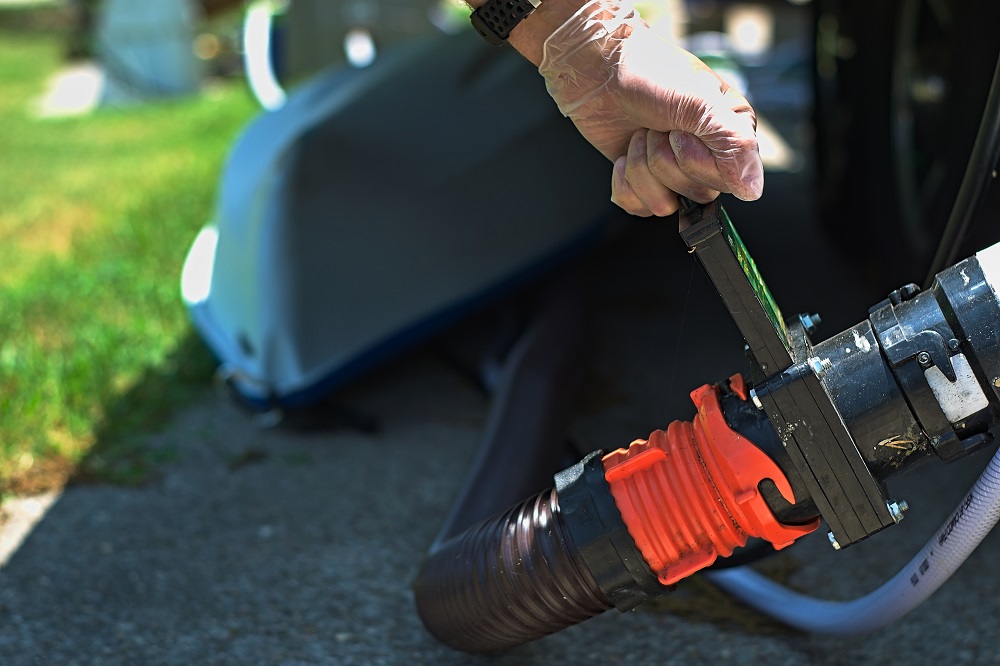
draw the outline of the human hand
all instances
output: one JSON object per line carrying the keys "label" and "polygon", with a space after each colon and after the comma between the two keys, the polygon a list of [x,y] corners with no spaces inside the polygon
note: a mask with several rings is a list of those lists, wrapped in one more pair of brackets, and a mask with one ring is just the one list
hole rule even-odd
{"label": "human hand", "polygon": [[612,200],[630,213],[641,216],[666,216],[679,208],[678,194],[706,204],[725,191],[745,200],[759,199],[763,189],[763,170],[756,139],[756,115],[746,99],[695,56],[655,34],[629,6],[610,0],[587,2],[546,40],[539,70],[561,111],[571,118],[584,137],[613,162]]}

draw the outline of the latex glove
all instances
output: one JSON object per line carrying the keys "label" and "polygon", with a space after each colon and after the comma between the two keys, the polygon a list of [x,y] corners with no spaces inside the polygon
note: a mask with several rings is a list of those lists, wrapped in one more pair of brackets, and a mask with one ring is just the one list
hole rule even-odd
{"label": "latex glove", "polygon": [[586,3],[546,40],[539,69],[554,100],[584,136],[613,163],[612,200],[627,211],[639,216],[668,215],[678,210],[678,193],[703,203],[713,200],[720,192],[730,192],[744,201],[760,198],[763,188],[763,171],[756,140],[756,117],[747,100],[692,54],[654,33],[628,4],[603,0]]}

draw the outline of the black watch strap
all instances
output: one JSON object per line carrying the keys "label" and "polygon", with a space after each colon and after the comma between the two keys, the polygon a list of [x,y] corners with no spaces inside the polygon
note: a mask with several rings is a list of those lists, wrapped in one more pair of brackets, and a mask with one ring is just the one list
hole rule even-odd
{"label": "black watch strap", "polygon": [[540,0],[487,0],[487,2],[473,12],[471,16],[472,25],[490,44],[501,45],[505,42],[514,28],[523,20],[540,4]]}

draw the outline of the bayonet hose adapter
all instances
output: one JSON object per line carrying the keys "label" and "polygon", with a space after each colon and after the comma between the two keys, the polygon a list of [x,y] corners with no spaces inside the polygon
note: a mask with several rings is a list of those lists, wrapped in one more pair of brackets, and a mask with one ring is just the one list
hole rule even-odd
{"label": "bayonet hose adapter", "polygon": [[[428,559],[414,584],[418,611],[429,631],[447,645],[463,651],[486,652],[512,647],[542,637],[614,607],[625,612],[669,589],[672,584],[726,556],[755,536],[782,548],[819,527],[815,516],[800,524],[780,523],[759,486],[769,480],[789,505],[796,501],[794,486],[770,455],[728,425],[721,405],[722,387],[703,386],[691,394],[698,411],[693,423],[674,422],[665,430],[606,455],[598,451],[556,476],[556,487],[477,525],[438,548]],[[747,393],[741,377],[732,378],[725,392],[744,403]]]}

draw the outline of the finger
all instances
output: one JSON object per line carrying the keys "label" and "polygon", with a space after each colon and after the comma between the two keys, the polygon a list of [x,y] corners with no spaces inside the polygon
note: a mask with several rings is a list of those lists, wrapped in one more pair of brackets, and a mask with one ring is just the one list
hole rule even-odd
{"label": "finger", "polygon": [[[763,189],[763,167],[759,152],[756,130],[756,115],[744,97],[734,89],[730,88],[724,92],[725,102],[720,104],[713,130],[706,132],[700,137],[715,157],[720,174],[732,193],[745,200],[754,200],[761,196]],[[720,127],[725,128],[722,132],[714,129]]]}
{"label": "finger", "polygon": [[700,203],[708,203],[719,196],[720,191],[707,186],[688,177],[681,169],[678,164],[667,134],[651,130],[647,134],[647,144],[646,148],[647,162],[650,171],[656,180],[672,191]]}
{"label": "finger", "polygon": [[625,168],[627,156],[623,155],[615,161],[612,173],[612,202],[631,214],[642,217],[650,217],[652,214],[634,193],[625,176]]}
{"label": "finger", "polygon": [[716,156],[713,152],[701,139],[690,133],[678,130],[674,130],[668,133],[668,142],[679,170],[683,173],[685,177],[709,189],[725,192],[730,192],[731,188],[720,171]]}
{"label": "finger", "polygon": [[625,178],[634,193],[648,211],[657,216],[667,216],[673,214],[678,208],[679,204],[676,194],[661,182],[651,173],[647,158],[647,130],[639,130],[632,135],[626,156],[625,171]]}
{"label": "finger", "polygon": [[709,140],[701,139],[684,132],[674,131],[669,134],[670,141],[678,166],[691,179],[723,192],[731,192],[739,198],[747,201],[759,199],[763,191],[763,170],[756,139],[747,141],[728,138]]}
{"label": "finger", "polygon": [[730,157],[717,157],[717,163],[724,180],[729,184],[730,191],[738,198],[745,201],[753,201],[759,199],[763,193],[764,172],[757,142],[754,140],[752,147],[740,149]]}

